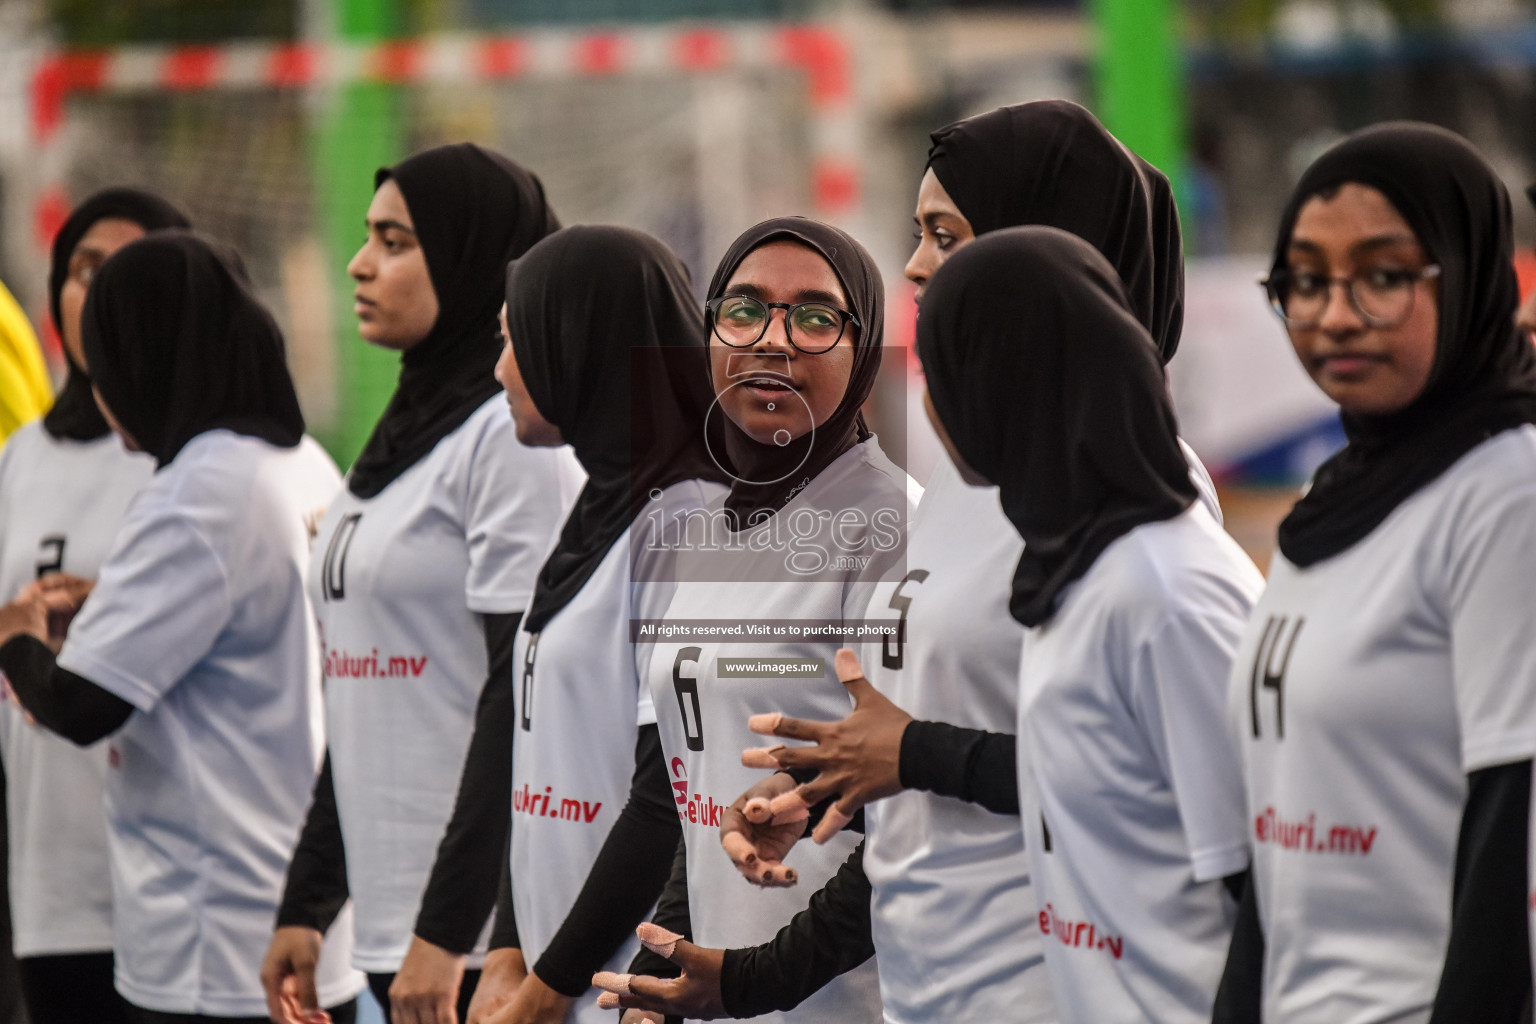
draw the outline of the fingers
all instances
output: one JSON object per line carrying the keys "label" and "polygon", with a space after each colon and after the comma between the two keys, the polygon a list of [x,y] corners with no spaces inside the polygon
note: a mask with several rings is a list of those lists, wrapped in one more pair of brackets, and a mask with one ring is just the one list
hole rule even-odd
{"label": "fingers", "polygon": [[745,869],[755,866],[758,862],[758,854],[755,845],[739,832],[731,831],[722,834],[722,848],[739,869]]}
{"label": "fingers", "polygon": [[675,933],[652,922],[642,922],[635,931],[642,943],[653,952],[667,959],[671,960],[678,944],[684,938],[679,933]]}
{"label": "fingers", "polygon": [[[649,1008],[659,1005],[666,1007],[670,1005],[671,988],[677,984],[676,980],[663,980],[650,977],[601,971],[593,975],[592,985],[604,990],[598,994],[597,1004],[600,1009],[613,1010],[624,1008]],[[630,1015],[626,1013],[624,1020],[630,1019]]]}
{"label": "fingers", "polygon": [[779,824],[791,823],[809,817],[809,805],[802,794],[806,787],[802,786],[773,798],[769,803],[768,809],[774,823]]}
{"label": "fingers", "polygon": [[796,791],[800,800],[808,807],[814,807],[827,800],[845,796],[840,790],[848,780],[841,775],[833,777],[827,773],[823,773],[801,786]]}
{"label": "fingers", "polygon": [[855,652],[848,648],[841,648],[836,653],[834,661],[836,672],[840,681],[846,684],[865,677]]}
{"label": "fingers", "polygon": [[844,802],[840,801],[827,809],[821,821],[813,831],[812,838],[818,845],[826,843],[851,822],[853,814],[844,808]]}
{"label": "fingers", "polygon": [[288,1020],[288,998],[284,991],[284,980],[272,975],[264,969],[262,977],[269,1017],[273,1021],[282,1024]]}
{"label": "fingers", "polygon": [[601,971],[594,974],[592,984],[597,987],[620,994],[630,994],[630,983],[634,976],[633,974],[608,971]]}
{"label": "fingers", "polygon": [[835,656],[835,669],[839,679],[854,698],[856,706],[868,695],[876,692],[865,676],[855,652],[848,648],[841,648]]}
{"label": "fingers", "polygon": [[742,812],[748,821],[754,824],[763,824],[769,822],[772,817],[771,806],[771,801],[768,797],[758,796],[747,801]]}
{"label": "fingers", "polygon": [[741,762],[744,767],[758,769],[777,770],[781,767],[779,762],[775,756],[775,752],[787,749],[782,745],[773,747],[753,748],[744,749],[742,753]]}
{"label": "fingers", "polygon": [[[281,1021],[285,1024],[330,1024],[331,1018],[328,1012],[318,1007],[306,1008],[301,1005],[301,1000],[297,993],[297,982],[293,975],[288,975],[281,984],[280,1005],[278,1011],[271,1016],[274,1021]],[[269,1013],[271,1009],[271,1000],[269,996]]]}
{"label": "fingers", "polygon": [[796,870],[781,863],[762,862],[756,879],[756,883],[766,888],[785,888],[792,887],[797,884],[798,876]]}
{"label": "fingers", "polygon": [[689,1016],[679,1004],[686,998],[687,976],[676,979],[662,979],[642,975],[631,978],[629,995],[613,995],[620,1007],[634,1008],[673,1015]]}
{"label": "fingers", "polygon": [[818,743],[827,724],[791,718],[776,712],[752,715],[748,721],[749,730],[759,734],[810,741]]}
{"label": "fingers", "polygon": [[763,887],[786,887],[795,885],[798,877],[795,871],[779,862],[763,859],[746,839],[737,833],[729,833],[722,837],[722,845],[739,871],[748,881]]}
{"label": "fingers", "polygon": [[315,980],[316,963],[311,961],[292,964],[292,990],[297,1001],[300,1013],[305,1016],[320,1009]]}

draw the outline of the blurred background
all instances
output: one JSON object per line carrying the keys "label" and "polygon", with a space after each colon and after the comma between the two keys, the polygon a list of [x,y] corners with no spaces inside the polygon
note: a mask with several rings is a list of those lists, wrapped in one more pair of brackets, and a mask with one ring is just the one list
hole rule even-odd
{"label": "blurred background", "polygon": [[[392,390],[398,361],[357,339],[345,263],[360,242],[374,169],[431,144],[468,139],[499,148],[539,173],[563,221],[624,223],[656,233],[686,259],[700,288],[729,240],[752,221],[784,212],[817,215],[850,228],[879,258],[891,295],[888,343],[910,345],[915,309],[901,271],[913,245],[911,213],[931,129],[992,106],[1051,96],[1078,100],[1177,183],[1189,256],[1186,337],[1171,374],[1183,432],[1222,483],[1230,530],[1265,565],[1277,522],[1314,466],[1342,441],[1335,415],[1299,370],[1257,284],[1282,200],[1303,166],[1341,133],[1387,118],[1418,118],[1451,127],[1479,145],[1515,193],[1522,278],[1531,279],[1533,218],[1522,189],[1536,178],[1536,0],[673,0],[0,0],[0,275],[34,321],[56,371],[61,363],[45,307],[46,248],[73,201],[106,184],[147,185],[184,205],[200,228],[236,245],[285,330],[310,429],[347,466]],[[912,398],[921,389],[914,359],[898,360],[870,409],[886,445],[922,480],[939,452]]]}

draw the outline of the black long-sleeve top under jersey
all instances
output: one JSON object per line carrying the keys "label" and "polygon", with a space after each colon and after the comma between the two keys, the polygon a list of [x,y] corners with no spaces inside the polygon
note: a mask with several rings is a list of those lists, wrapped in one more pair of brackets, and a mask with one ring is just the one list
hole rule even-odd
{"label": "black long-sleeve top under jersey", "polygon": [[[440,844],[423,896],[414,931],[419,937],[453,953],[466,954],[472,951],[496,899],[500,862],[504,861],[511,814],[511,749],[514,722],[512,676],[513,647],[522,612],[483,615],[488,674],[479,699],[454,808]],[[326,932],[348,897],[344,847],[328,753],[316,783],[313,800],[291,862],[276,925],[303,926]],[[515,918],[503,923],[515,938]]]}
{"label": "black long-sleeve top under jersey", "polygon": [[87,679],[57,665],[55,654],[43,643],[31,635],[16,635],[0,647],[0,672],[4,673],[17,700],[38,724],[80,746],[87,746],[114,732],[127,721],[134,709],[132,705]]}
{"label": "black long-sleeve top under jersey", "polygon": [[[557,932],[531,969],[552,990],[574,998],[588,991],[592,978],[626,941],[660,897],[667,882],[675,850],[680,846],[681,828],[656,725],[641,726],[635,747],[635,766],[629,798],[603,844],[581,890]],[[513,913],[511,902],[512,884],[508,867],[504,874],[491,948],[506,947],[502,921]]]}
{"label": "black long-sleeve top under jersey", "polygon": [[[1532,988],[1528,910],[1529,879],[1528,857],[1532,761],[1527,760],[1471,772],[1456,851],[1449,937],[1429,1024],[1528,1024],[1532,1019]],[[1213,1024],[1260,1024],[1265,939],[1258,911],[1255,886],[1247,885],[1213,1013]]]}

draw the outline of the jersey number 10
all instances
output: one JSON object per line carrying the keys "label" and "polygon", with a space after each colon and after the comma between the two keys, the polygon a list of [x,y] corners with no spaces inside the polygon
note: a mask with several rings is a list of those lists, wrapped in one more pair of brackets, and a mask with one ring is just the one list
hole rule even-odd
{"label": "jersey number 10", "polygon": [[521,727],[525,731],[531,731],[531,705],[536,654],[540,633],[532,633],[529,637],[525,652],[521,681],[520,706]]}
{"label": "jersey number 10", "polygon": [[321,585],[322,595],[326,602],[339,601],[345,599],[345,561],[362,513],[349,513],[342,518],[331,538],[323,560]]}

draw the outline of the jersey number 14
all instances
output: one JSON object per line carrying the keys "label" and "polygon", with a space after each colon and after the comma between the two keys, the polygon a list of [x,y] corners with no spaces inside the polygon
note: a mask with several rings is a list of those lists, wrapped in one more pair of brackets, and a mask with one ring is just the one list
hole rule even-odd
{"label": "jersey number 14", "polygon": [[1305,622],[1304,617],[1297,617],[1294,622],[1285,616],[1270,616],[1265,625],[1250,672],[1250,703],[1252,734],[1257,740],[1261,735],[1259,700],[1261,690],[1273,691],[1274,697],[1276,739],[1284,739],[1284,679],[1297,638]]}

